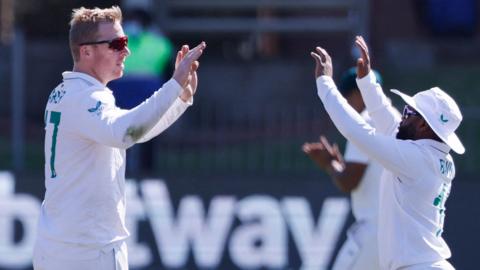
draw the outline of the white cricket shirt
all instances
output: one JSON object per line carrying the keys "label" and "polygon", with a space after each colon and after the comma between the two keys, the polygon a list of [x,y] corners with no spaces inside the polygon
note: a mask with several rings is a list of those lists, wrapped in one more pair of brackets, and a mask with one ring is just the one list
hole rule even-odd
{"label": "white cricket shirt", "polygon": [[441,235],[445,216],[445,202],[449,194],[452,180],[455,174],[455,170],[452,158],[449,154],[449,148],[446,144],[427,139],[414,141],[410,140],[399,140],[394,137],[400,120],[381,88],[376,82],[374,74],[370,73],[367,77],[357,81],[370,116],[375,124],[376,130],[367,124],[357,112],[349,106],[337,89],[331,77],[322,76],[317,79],[318,94],[335,125],[344,136],[370,157],[380,163],[384,168],[381,180],[380,192],[378,234],[380,264],[382,269],[397,269],[405,266],[448,259],[451,255],[450,250]]}
{"label": "white cricket shirt", "polygon": [[[367,220],[376,224],[377,223],[379,196],[379,191],[380,179],[383,168],[375,161],[370,159],[367,155],[362,152],[353,144],[347,141],[344,157],[345,162],[350,162],[359,163],[367,165],[364,175],[356,188],[350,192],[352,211],[356,221]],[[364,120],[372,126],[372,123],[367,111],[363,111],[361,115]]]}
{"label": "white cricket shirt", "polygon": [[46,191],[39,218],[37,247],[59,258],[89,259],[98,256],[100,249],[108,248],[117,242],[125,239],[129,234],[125,225],[125,157],[126,149],[136,143],[147,141],[160,133],[177,120],[191,103],[185,103],[178,97],[182,90],[181,86],[173,79],[167,82],[148,99],[131,110],[123,110],[115,106],[115,100],[111,91],[97,80],[87,74],[75,72],[63,72],[63,81],[50,94],[45,113],[45,181]]}

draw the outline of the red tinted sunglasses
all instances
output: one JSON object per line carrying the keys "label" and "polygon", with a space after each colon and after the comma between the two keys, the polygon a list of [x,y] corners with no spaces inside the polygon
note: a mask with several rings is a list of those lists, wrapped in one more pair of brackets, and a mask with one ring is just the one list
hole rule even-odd
{"label": "red tinted sunglasses", "polygon": [[78,44],[80,45],[93,45],[106,43],[108,44],[110,49],[117,51],[121,51],[125,49],[125,48],[128,44],[128,37],[126,36],[122,36],[124,37],[120,37],[109,40],[96,41],[92,42],[86,42]]}

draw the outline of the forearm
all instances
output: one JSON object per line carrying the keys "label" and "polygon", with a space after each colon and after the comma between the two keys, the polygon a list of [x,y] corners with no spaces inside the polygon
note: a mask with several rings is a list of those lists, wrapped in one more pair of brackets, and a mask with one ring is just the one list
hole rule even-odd
{"label": "forearm", "polygon": [[405,162],[404,153],[409,153],[408,156],[413,155],[418,155],[419,148],[408,141],[397,140],[393,137],[375,133],[377,131],[366,123],[362,117],[351,107],[341,95],[337,89],[331,77],[323,76],[317,79],[318,94],[322,101],[327,112],[340,133],[356,146],[369,157],[383,165],[386,169],[397,172],[401,172],[409,169],[409,165]]}
{"label": "forearm", "polygon": [[137,142],[152,130],[158,122],[162,119],[179,95],[182,89],[175,80],[172,79],[163,85],[161,89],[157,90],[151,97],[139,105],[132,109],[127,111],[123,110],[118,113],[116,111],[110,112],[105,112],[105,114],[102,118],[106,121],[106,128],[109,129],[112,136],[112,140],[120,147],[127,148]]}
{"label": "forearm", "polygon": [[138,141],[138,143],[142,143],[147,141],[160,134],[178,120],[178,119],[186,110],[192,103],[191,101],[187,103],[182,101],[180,98],[177,98],[170,108],[169,108],[165,114],[149,132]]}
{"label": "forearm", "polygon": [[371,71],[368,75],[360,79],[356,80],[367,109],[368,113],[372,120],[376,129],[383,134],[393,134],[400,120],[400,116],[391,104],[391,102],[384,93],[381,86],[377,82],[375,74]]}
{"label": "forearm", "polygon": [[334,83],[332,78],[328,76],[322,76],[316,79],[317,87],[317,93],[330,117],[337,128],[348,140],[365,133],[370,129],[372,129],[365,121],[358,112],[357,112],[348,104],[346,100],[339,92]]}

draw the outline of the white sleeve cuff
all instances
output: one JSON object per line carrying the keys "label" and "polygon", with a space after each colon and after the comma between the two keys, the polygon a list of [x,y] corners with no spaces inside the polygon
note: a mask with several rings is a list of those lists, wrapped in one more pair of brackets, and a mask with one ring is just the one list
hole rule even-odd
{"label": "white sleeve cuff", "polygon": [[372,71],[370,71],[365,77],[358,79],[357,77],[356,81],[359,88],[360,89],[364,88],[368,88],[370,85],[375,84],[377,83],[377,79],[374,72]]}
{"label": "white sleeve cuff", "polygon": [[174,79],[173,78],[171,79],[165,83],[163,87],[165,88],[172,87],[177,93],[177,95],[181,95],[180,94],[183,89],[179,83]]}
{"label": "white sleeve cuff", "polygon": [[319,97],[322,101],[325,100],[326,97],[331,89],[336,87],[332,77],[324,75],[319,77],[316,80],[317,89],[317,93]]}

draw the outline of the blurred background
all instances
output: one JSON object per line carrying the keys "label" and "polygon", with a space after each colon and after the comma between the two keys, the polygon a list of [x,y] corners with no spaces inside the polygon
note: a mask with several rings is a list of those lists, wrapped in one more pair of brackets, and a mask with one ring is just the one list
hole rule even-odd
{"label": "blurred background", "polygon": [[[385,92],[391,88],[400,89],[410,94],[436,86],[446,90],[460,105],[464,118],[458,132],[467,150],[463,156],[454,155],[457,173],[449,201],[444,235],[452,250],[451,262],[460,270],[477,269],[475,257],[480,225],[478,165],[480,161],[480,46],[479,5],[477,0],[241,0],[125,0],[121,1],[103,0],[0,0],[0,269],[30,269],[35,220],[44,193],[43,172],[44,108],[50,92],[61,80],[61,73],[73,67],[68,45],[68,25],[72,8],[119,5],[124,13],[124,28],[129,35],[132,54],[126,65],[125,78],[111,83],[120,107],[134,107],[171,76],[175,51],[183,44],[193,45],[206,40],[208,47],[201,59],[198,90],[193,106],[172,127],[149,143],[133,147],[128,153],[127,174],[129,189],[130,262],[132,269],[328,269],[351,220],[348,196],[337,191],[326,174],[317,169],[300,149],[305,141],[315,141],[321,133],[344,147],[345,142],[330,121],[317,97],[313,74],[314,64],[309,53],[316,46],[324,46],[333,58],[335,79],[354,64],[358,53],[353,47],[354,36],[363,35],[370,47],[373,67],[382,74]],[[398,109],[404,106],[398,97],[390,96]]]}

